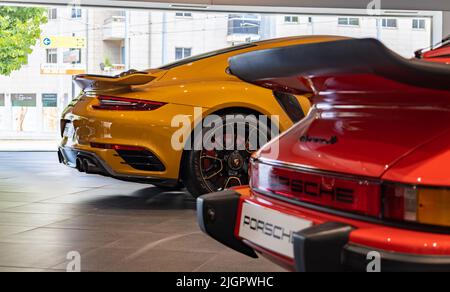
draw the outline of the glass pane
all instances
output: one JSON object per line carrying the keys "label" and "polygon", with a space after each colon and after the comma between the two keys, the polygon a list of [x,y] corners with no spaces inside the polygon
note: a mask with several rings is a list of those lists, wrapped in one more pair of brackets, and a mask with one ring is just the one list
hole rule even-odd
{"label": "glass pane", "polygon": [[[342,11],[340,15],[330,15],[328,10],[321,13],[310,14],[286,15],[275,10],[271,13],[193,11],[166,11],[146,9],[116,9],[97,7],[66,7],[39,6],[47,19],[39,25],[40,35],[29,46],[31,53],[23,57],[23,64],[16,69],[0,77],[0,141],[19,137],[23,139],[51,139],[55,146],[59,138],[58,119],[67,104],[79,95],[80,90],[72,81],[73,75],[86,73],[113,76],[129,69],[145,70],[151,68],[169,69],[216,55],[254,46],[254,42],[275,38],[304,35],[340,35],[359,38],[366,37],[378,38],[402,56],[412,57],[416,50],[428,47],[440,41],[432,38],[435,25],[444,25],[431,12],[420,11],[416,14],[406,13],[396,19],[392,16],[368,16],[363,9],[359,15],[352,10]],[[292,22],[298,25],[285,25]]]}
{"label": "glass pane", "polygon": [[176,48],[176,57],[174,57],[178,60],[183,59],[183,49],[181,48]]}
{"label": "glass pane", "polygon": [[355,26],[359,26],[359,19],[357,18],[351,18],[349,22],[349,24]]}
{"label": "glass pane", "polygon": [[187,47],[184,51],[184,56],[182,57],[186,58],[190,57],[192,55],[191,51],[192,53],[192,49],[188,48]]}

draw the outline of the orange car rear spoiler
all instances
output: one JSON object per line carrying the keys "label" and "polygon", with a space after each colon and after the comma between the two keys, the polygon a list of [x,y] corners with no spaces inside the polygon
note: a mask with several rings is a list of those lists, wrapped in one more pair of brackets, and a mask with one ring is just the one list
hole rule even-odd
{"label": "orange car rear spoiler", "polygon": [[445,91],[447,97],[450,89],[450,66],[415,60],[405,59],[387,48],[380,42],[374,39],[352,39],[336,41],[291,46],[247,53],[230,58],[229,63],[231,73],[244,81],[274,90],[299,94],[312,93],[316,95],[332,95],[336,98],[350,94],[365,94],[393,92],[416,92]]}
{"label": "orange car rear spoiler", "polygon": [[128,71],[116,76],[112,76],[94,75],[86,74],[78,75],[74,77],[74,81],[77,85],[81,87],[84,92],[103,92],[125,90],[129,90],[133,86],[137,86],[146,84],[152,81],[157,78],[156,76],[151,74],[157,72],[150,72]]}

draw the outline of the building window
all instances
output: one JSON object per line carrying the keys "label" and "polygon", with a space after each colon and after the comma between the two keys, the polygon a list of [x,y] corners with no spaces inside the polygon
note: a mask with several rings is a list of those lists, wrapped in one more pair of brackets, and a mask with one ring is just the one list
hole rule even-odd
{"label": "building window", "polygon": [[51,8],[49,9],[48,10],[48,20],[56,20],[57,18],[57,9],[55,8]]}
{"label": "building window", "polygon": [[80,8],[72,8],[71,17],[71,18],[76,19],[81,18],[82,16],[82,9]]}
{"label": "building window", "polygon": [[175,59],[178,60],[184,59],[190,57],[192,54],[192,49],[190,48],[185,48],[177,47],[175,50]]}
{"label": "building window", "polygon": [[360,20],[359,18],[345,17],[342,17],[338,18],[338,25],[343,26],[360,26]]}
{"label": "building window", "polygon": [[299,22],[299,16],[285,16],[284,18],[284,22],[287,24],[298,24]]}
{"label": "building window", "polygon": [[396,19],[389,18],[385,18],[383,19],[382,20],[382,26],[383,28],[394,29],[398,28],[398,20]]}
{"label": "building window", "polygon": [[425,19],[413,19],[412,22],[412,28],[416,30],[425,30],[426,28],[426,24]]}
{"label": "building window", "polygon": [[248,14],[230,14],[228,22],[228,35],[239,34],[246,34],[259,35],[261,20],[260,16],[256,15]]}
{"label": "building window", "polygon": [[177,12],[175,15],[176,17],[181,18],[192,18],[193,16],[191,12]]}
{"label": "building window", "polygon": [[46,49],[46,63],[49,64],[57,64],[58,62],[57,53],[57,49]]}

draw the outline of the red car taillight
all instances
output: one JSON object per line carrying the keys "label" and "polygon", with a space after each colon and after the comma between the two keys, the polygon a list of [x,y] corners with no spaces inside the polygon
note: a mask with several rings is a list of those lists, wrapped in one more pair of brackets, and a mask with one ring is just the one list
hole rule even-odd
{"label": "red car taillight", "polygon": [[98,96],[99,104],[93,106],[94,109],[99,110],[105,110],[128,111],[148,111],[155,110],[161,107],[167,103],[150,101],[144,100],[132,99],[119,97],[105,96]]}
{"label": "red car taillight", "polygon": [[95,143],[91,143],[91,147],[94,148],[104,149],[115,150],[135,151],[144,151],[147,149],[142,147],[137,146],[119,145],[113,144]]}
{"label": "red car taillight", "polygon": [[269,164],[252,161],[250,171],[250,185],[255,192],[270,195],[275,195],[302,202],[311,204],[382,219],[409,222],[413,222],[431,225],[450,226],[450,189],[409,186],[378,182],[365,179],[351,178],[305,170],[292,168],[288,166],[276,166]]}
{"label": "red car taillight", "polygon": [[329,207],[335,209],[357,213],[369,216],[376,217],[380,215],[381,205],[381,188],[380,184],[367,181],[368,180],[354,180],[322,174],[308,173],[308,172],[273,166],[266,164],[252,162],[251,179],[251,185],[254,190],[258,192],[275,194],[303,202]]}

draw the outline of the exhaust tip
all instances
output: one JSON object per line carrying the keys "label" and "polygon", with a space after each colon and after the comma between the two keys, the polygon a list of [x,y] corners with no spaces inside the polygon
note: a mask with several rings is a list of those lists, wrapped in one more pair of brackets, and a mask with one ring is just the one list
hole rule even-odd
{"label": "exhaust tip", "polygon": [[93,173],[93,169],[95,166],[91,161],[87,159],[83,159],[82,167],[83,167],[84,172],[89,173],[87,174],[91,174]]}
{"label": "exhaust tip", "polygon": [[83,159],[82,167],[83,167],[84,172],[86,172],[88,174],[100,174],[102,173],[101,169],[95,162],[90,159]]}
{"label": "exhaust tip", "polygon": [[64,163],[64,158],[61,152],[61,150],[58,150],[57,155],[58,153],[58,160],[60,164]]}
{"label": "exhaust tip", "polygon": [[81,158],[77,158],[76,161],[76,169],[80,172],[84,172],[83,160]]}

